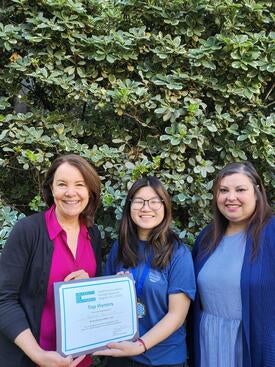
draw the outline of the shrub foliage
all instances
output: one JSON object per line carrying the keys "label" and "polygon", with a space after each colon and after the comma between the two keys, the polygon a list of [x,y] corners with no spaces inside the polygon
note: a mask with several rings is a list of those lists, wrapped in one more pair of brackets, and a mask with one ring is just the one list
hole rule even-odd
{"label": "shrub foliage", "polygon": [[173,198],[175,227],[188,243],[192,243],[194,236],[210,219],[211,189],[214,175],[227,161],[252,160],[265,181],[270,201],[274,201],[275,183],[274,170],[275,136],[274,119],[274,44],[274,13],[271,1],[237,0],[32,0],[2,0],[0,12],[0,133],[1,199],[0,222],[5,224],[0,233],[0,246],[4,243],[8,230],[19,213],[28,213],[43,208],[40,192],[43,176],[52,159],[59,153],[74,152],[82,155],[95,165],[102,178],[102,205],[97,216],[97,221],[105,232],[108,244],[115,233],[127,189],[135,179],[144,174],[156,174],[166,186]]}

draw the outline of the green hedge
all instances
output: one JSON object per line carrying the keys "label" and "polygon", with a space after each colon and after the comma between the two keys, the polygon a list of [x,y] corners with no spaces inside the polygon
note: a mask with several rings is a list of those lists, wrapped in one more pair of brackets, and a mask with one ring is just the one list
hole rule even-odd
{"label": "green hedge", "polygon": [[226,162],[249,159],[253,161],[264,180],[270,201],[274,202],[275,185],[274,168],[274,82],[272,78],[274,71],[274,11],[271,1],[195,0],[85,0],[3,0],[0,12],[0,46],[2,53],[0,60],[0,133],[1,197],[0,222],[4,221],[5,211],[10,210],[11,216],[6,217],[6,231],[0,231],[0,245],[4,242],[8,228],[14,221],[18,212],[27,214],[44,207],[39,193],[44,173],[52,160],[58,153],[73,152],[81,154],[96,166],[102,178],[102,205],[97,216],[97,221],[105,232],[108,246],[115,235],[127,189],[135,179],[144,174],[155,174],[161,179],[173,197],[175,226],[182,237],[191,245],[196,234],[210,219],[211,193],[212,181],[216,173]]}

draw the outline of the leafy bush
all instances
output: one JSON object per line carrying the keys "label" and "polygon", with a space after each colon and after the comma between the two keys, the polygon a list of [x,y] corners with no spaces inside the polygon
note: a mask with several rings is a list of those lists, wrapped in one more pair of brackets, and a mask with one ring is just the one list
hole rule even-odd
{"label": "leafy bush", "polygon": [[134,180],[144,174],[156,174],[166,186],[173,198],[175,227],[188,243],[192,244],[195,235],[210,219],[211,188],[215,174],[226,162],[247,159],[253,161],[264,180],[270,200],[274,202],[275,183],[274,170],[274,83],[272,79],[274,71],[274,15],[271,1],[238,0],[217,1],[201,0],[42,0],[38,1],[4,0],[0,12],[0,46],[2,50],[0,74],[0,138],[1,192],[5,203],[26,214],[44,207],[40,197],[41,184],[45,171],[54,157],[59,153],[74,152],[82,155],[95,165],[102,178],[102,205],[96,219],[106,236],[107,246],[115,235],[126,191]]}
{"label": "leafy bush", "polygon": [[19,214],[16,210],[12,210],[12,208],[8,206],[2,206],[4,205],[0,206],[0,250],[4,245],[6,240],[9,233],[11,229],[17,221],[18,220],[24,217],[23,213]]}

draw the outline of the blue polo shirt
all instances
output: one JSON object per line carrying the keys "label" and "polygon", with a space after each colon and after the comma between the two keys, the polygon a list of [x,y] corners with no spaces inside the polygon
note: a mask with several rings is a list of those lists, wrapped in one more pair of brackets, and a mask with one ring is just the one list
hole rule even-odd
{"label": "blue polo shirt", "polygon": [[[142,336],[164,317],[168,311],[168,297],[170,294],[183,293],[193,300],[195,295],[195,281],[192,257],[188,248],[183,244],[175,244],[171,259],[167,266],[163,269],[150,268],[149,272],[144,282],[141,296],[139,298],[146,308],[146,314],[143,318],[139,319],[139,334]],[[167,338],[143,354],[131,358],[140,363],[154,366],[163,365],[171,365],[183,363],[187,359],[186,342],[186,331],[184,325]],[[123,264],[117,262],[118,242],[115,241],[106,262],[105,275],[113,275],[120,271],[131,271],[131,269],[126,269]],[[140,258],[145,258],[146,241],[140,241],[138,251]],[[135,269],[138,277],[143,271],[145,264],[142,260]]]}

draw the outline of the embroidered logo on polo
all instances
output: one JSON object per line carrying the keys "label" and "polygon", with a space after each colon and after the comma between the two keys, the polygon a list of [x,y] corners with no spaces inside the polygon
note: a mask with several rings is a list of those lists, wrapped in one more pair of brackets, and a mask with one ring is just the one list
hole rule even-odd
{"label": "embroidered logo on polo", "polygon": [[151,269],[149,273],[149,277],[148,275],[150,281],[154,283],[155,283],[161,280],[160,272],[156,270],[152,269]]}

